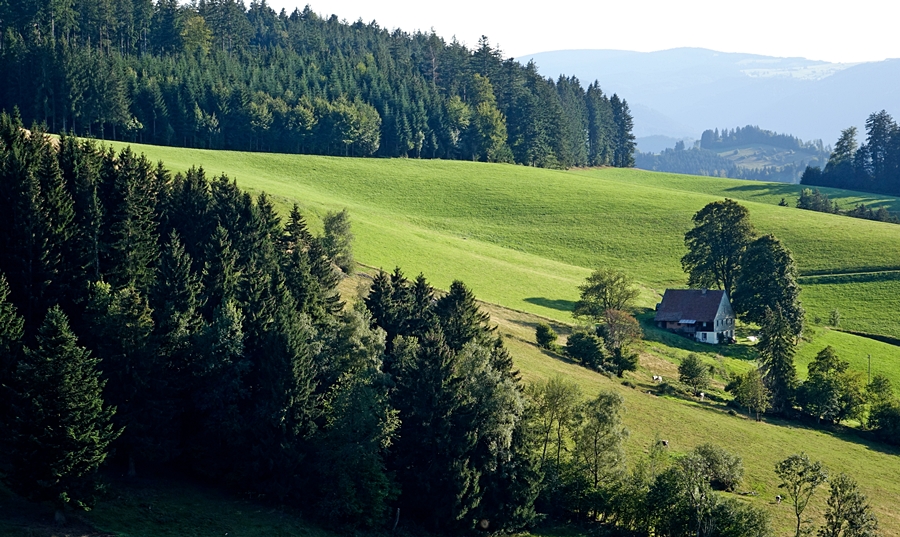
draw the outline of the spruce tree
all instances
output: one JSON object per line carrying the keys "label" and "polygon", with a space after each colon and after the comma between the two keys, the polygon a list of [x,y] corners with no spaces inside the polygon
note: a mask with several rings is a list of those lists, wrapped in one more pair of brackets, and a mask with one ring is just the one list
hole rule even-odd
{"label": "spruce tree", "polygon": [[58,518],[66,506],[87,508],[92,505],[100,488],[95,473],[106,457],[109,445],[121,433],[111,425],[115,409],[105,404],[101,393],[105,383],[100,379],[99,360],[78,344],[61,309],[55,306],[48,313],[38,332],[34,347],[26,350],[13,376],[13,403],[11,407],[15,418],[10,425],[7,453],[11,468],[3,479],[14,492],[32,501],[47,501],[56,506]]}
{"label": "spruce tree", "polygon": [[452,283],[449,292],[438,300],[434,308],[444,334],[446,343],[452,350],[459,351],[470,341],[484,342],[493,329],[489,326],[490,316],[479,309],[473,293],[461,282],[457,280]]}
{"label": "spruce tree", "polygon": [[734,288],[733,303],[735,310],[749,322],[762,323],[766,308],[780,308],[788,323],[795,338],[799,337],[803,327],[804,311],[799,300],[800,290],[798,282],[798,272],[791,253],[777,238],[770,234],[758,238],[749,244],[742,255],[740,263],[741,269],[737,276]]}
{"label": "spruce tree", "polygon": [[104,227],[105,233],[101,259],[101,268],[111,284],[116,288],[131,286],[146,296],[155,278],[155,265],[158,258],[157,186],[156,174],[145,157],[139,157],[126,148],[116,158],[111,154],[106,154],[101,192],[105,218]]}
{"label": "spruce tree", "polygon": [[100,160],[100,153],[92,143],[65,135],[61,140],[59,158],[66,185],[73,200],[75,234],[69,247],[72,262],[77,270],[75,276],[78,293],[85,293],[91,284],[100,279],[100,268],[99,264],[102,212],[98,191]]}
{"label": "spruce tree", "polygon": [[106,385],[104,398],[117,408],[115,423],[125,431],[116,444],[128,459],[130,475],[134,476],[136,459],[165,459],[167,454],[159,452],[166,440],[160,430],[166,427],[171,412],[168,406],[168,394],[165,389],[165,371],[158,351],[151,336],[154,326],[152,314],[146,299],[133,286],[114,290],[106,283],[100,282],[94,286],[87,314],[91,322],[91,347],[101,361],[100,365]]}
{"label": "spruce tree", "polygon": [[[57,241],[57,230],[50,215],[46,194],[42,188],[41,162],[47,162],[47,143],[39,140],[41,133],[26,135],[20,119],[3,113],[0,117],[0,203],[0,263],[0,271],[4,272],[10,284],[11,300],[24,318],[26,332],[32,336],[54,298],[47,294],[55,279],[60,260],[60,250],[63,245]],[[45,184],[56,183],[45,178]]]}
{"label": "spruce tree", "polygon": [[13,375],[18,362],[21,349],[21,342],[24,331],[24,323],[22,318],[17,314],[15,306],[9,301],[10,288],[4,274],[0,271],[0,438],[8,438],[9,434],[6,429],[13,416],[10,412],[10,389],[12,385]]}
{"label": "spruce tree", "polygon": [[791,407],[797,380],[796,371],[793,360],[795,349],[795,340],[791,326],[780,309],[767,309],[761,325],[759,341],[756,346],[759,353],[759,367],[762,378],[770,395],[770,408],[776,412],[781,412]]}

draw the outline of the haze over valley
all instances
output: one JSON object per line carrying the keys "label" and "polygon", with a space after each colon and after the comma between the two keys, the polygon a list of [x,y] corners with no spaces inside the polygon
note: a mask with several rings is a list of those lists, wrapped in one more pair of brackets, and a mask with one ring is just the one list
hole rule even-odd
{"label": "haze over valley", "polygon": [[641,145],[642,137],[663,136],[673,138],[665,147],[673,147],[675,139],[688,138],[698,139],[705,129],[741,127],[751,125],[795,136],[805,141],[820,139],[826,144],[833,145],[843,129],[853,125],[864,133],[864,120],[870,113],[884,109],[891,113],[900,109],[900,60],[892,59],[861,63],[838,63],[740,53],[727,53],[701,48],[676,48],[655,52],[636,52],[617,50],[565,50],[534,53],[516,57],[521,62],[534,61],[543,76],[557,77],[562,73],[578,77],[584,85],[599,79],[603,91],[626,96],[634,118],[634,132],[641,150],[658,152],[660,146],[649,139],[646,147]]}

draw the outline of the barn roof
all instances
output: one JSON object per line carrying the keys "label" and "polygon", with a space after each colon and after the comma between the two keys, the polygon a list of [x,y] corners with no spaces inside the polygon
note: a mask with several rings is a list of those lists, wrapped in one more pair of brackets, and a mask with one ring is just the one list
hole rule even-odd
{"label": "barn roof", "polygon": [[667,289],[657,310],[655,321],[672,322],[679,322],[683,324],[692,324],[696,322],[710,322],[714,321],[726,291],[718,290],[684,289]]}

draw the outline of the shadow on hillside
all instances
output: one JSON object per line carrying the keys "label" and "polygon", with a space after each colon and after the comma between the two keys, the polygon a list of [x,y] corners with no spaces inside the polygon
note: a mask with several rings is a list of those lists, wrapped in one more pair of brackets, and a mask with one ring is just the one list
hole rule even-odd
{"label": "shadow on hillside", "polygon": [[[840,440],[863,446],[869,450],[888,455],[900,455],[900,447],[893,446],[879,441],[871,437],[871,433],[842,425],[824,424],[818,424],[811,418],[788,419],[780,416],[764,415],[760,421],[783,428],[819,432]],[[679,395],[664,395],[664,397],[693,405],[698,410],[723,416],[729,416],[734,419],[739,420],[755,421],[755,417],[747,415],[746,410],[732,407],[722,402],[710,401],[699,401],[695,398]],[[735,415],[728,414],[731,411],[735,411]]]}
{"label": "shadow on hillside", "polygon": [[776,184],[770,183],[762,183],[758,184],[752,184],[736,186],[724,189],[727,192],[739,192],[752,198],[753,196],[768,197],[775,195],[784,197],[790,207],[795,207],[798,194],[798,185],[783,183]]}
{"label": "shadow on hillside", "polygon": [[864,446],[869,450],[889,455],[900,455],[900,448],[879,441],[871,437],[869,432],[841,425],[825,424],[818,424],[811,418],[802,418],[796,420],[766,415],[763,420],[769,423],[783,427],[820,432],[840,440]]}
{"label": "shadow on hillside", "polygon": [[[766,197],[774,195],[783,197],[790,207],[795,207],[799,193],[797,188],[817,188],[813,186],[807,187],[802,185],[761,183],[757,185],[753,184],[736,186],[724,190],[727,192],[741,192],[751,198],[755,196]],[[890,211],[897,212],[900,208],[900,201],[891,196],[853,191],[854,195],[858,194],[859,202],[875,208],[883,206]],[[832,196],[836,193],[835,189],[820,187],[821,191]],[[847,194],[845,193],[841,196],[836,196],[842,209],[852,208],[839,199]]]}
{"label": "shadow on hillside", "polygon": [[526,302],[540,306],[561,311],[572,311],[576,302],[570,300],[552,299],[541,297],[531,297],[524,299]]}

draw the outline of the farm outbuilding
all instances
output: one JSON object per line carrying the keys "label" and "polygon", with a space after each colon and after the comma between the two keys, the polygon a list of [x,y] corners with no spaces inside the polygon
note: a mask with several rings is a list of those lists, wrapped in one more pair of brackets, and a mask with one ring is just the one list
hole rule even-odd
{"label": "farm outbuilding", "polygon": [[654,320],[657,327],[683,334],[703,343],[716,344],[734,341],[735,315],[726,292],[722,291],[702,289],[667,289],[662,300],[657,306],[657,312]]}

